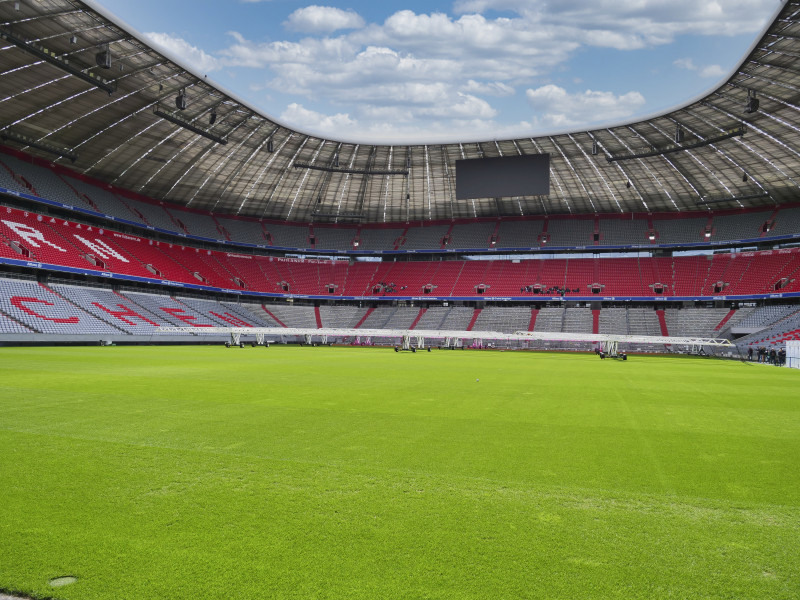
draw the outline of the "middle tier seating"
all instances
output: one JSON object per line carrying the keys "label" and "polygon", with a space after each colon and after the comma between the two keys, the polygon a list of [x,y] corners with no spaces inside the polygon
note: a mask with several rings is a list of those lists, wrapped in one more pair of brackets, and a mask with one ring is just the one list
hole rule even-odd
{"label": "middle tier seating", "polygon": [[4,207],[0,211],[0,259],[64,267],[86,274],[113,274],[237,291],[332,297],[462,297],[467,298],[536,297],[712,297],[742,295],[762,295],[800,291],[800,249],[674,257],[636,258],[559,258],[516,260],[452,260],[367,262],[339,260],[305,260],[218,251],[158,241]]}

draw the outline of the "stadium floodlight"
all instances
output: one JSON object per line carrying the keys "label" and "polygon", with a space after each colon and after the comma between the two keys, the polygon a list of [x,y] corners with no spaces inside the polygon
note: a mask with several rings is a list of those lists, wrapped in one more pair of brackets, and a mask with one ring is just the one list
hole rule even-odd
{"label": "stadium floodlight", "polygon": [[755,92],[749,89],[748,90],[748,94],[744,112],[752,114],[758,111],[760,105],[760,101],[756,96]]}
{"label": "stadium floodlight", "polygon": [[110,69],[112,64],[110,49],[106,48],[95,55],[96,65],[104,69]]}
{"label": "stadium floodlight", "polygon": [[674,139],[675,144],[680,144],[684,142],[685,136],[684,132],[680,125],[678,124],[677,123]]}

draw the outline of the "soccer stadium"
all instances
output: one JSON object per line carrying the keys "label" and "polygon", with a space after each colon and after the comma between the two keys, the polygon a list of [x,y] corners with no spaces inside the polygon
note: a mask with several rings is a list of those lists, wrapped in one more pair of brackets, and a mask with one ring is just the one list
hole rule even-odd
{"label": "soccer stadium", "polygon": [[546,135],[414,144],[328,138],[280,123],[153,43],[95,1],[3,0],[0,11],[0,599],[395,598],[800,598],[800,138],[800,1],[783,0],[733,73],[709,93],[646,119]]}

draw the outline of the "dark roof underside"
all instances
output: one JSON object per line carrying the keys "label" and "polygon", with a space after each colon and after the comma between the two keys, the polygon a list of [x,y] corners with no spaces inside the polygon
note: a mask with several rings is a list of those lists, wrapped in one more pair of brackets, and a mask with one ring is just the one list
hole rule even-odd
{"label": "dark roof underside", "polygon": [[[621,126],[549,136],[457,144],[407,145],[364,145],[321,138],[284,128],[173,62],[81,2],[66,0],[22,0],[17,11],[14,2],[0,2],[0,132],[8,145],[71,167],[94,178],[156,198],[202,210],[294,221],[335,222],[379,222],[542,214],[685,211],[701,208],[725,209],[797,202],[800,177],[800,2],[789,2],[732,78],[702,100],[658,117]],[[550,153],[550,196],[455,200],[455,163],[457,159]],[[155,114],[156,108],[218,138],[212,140]],[[112,57],[111,69],[97,67],[96,55],[107,47]],[[757,112],[744,112],[750,89],[760,103]],[[185,88],[189,106],[178,112],[174,97]],[[112,83],[112,94],[94,85],[98,77]],[[608,159],[671,150],[677,151],[615,161]],[[52,150],[74,153],[75,164]],[[745,135],[725,136],[744,125]],[[684,139],[674,148],[677,128]],[[322,169],[297,168],[300,163]],[[71,72],[52,63],[66,63]]]}

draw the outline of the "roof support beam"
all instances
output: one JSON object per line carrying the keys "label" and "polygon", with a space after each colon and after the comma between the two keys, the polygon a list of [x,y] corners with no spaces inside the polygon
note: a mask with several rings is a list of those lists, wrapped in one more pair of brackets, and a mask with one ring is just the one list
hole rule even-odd
{"label": "roof support beam", "polygon": [[620,155],[608,155],[606,160],[610,163],[616,161],[635,159],[657,156],[688,150],[710,145],[730,138],[743,136],[746,132],[746,128],[743,124],[721,134],[704,139],[699,140],[693,143],[680,145],[674,144],[644,152]]}
{"label": "roof support beam", "polygon": [[33,42],[29,42],[4,29],[0,29],[0,38],[5,39],[25,51],[44,61],[105,91],[110,95],[116,91],[116,86],[113,81],[107,80],[92,73],[78,68],[70,64],[66,58],[59,56],[54,52]]}
{"label": "roof support beam", "polygon": [[227,140],[216,135],[210,132],[200,128],[171,114],[162,111],[158,108],[154,108],[154,114],[174,124],[184,128],[196,134],[223,145],[227,144]]}

